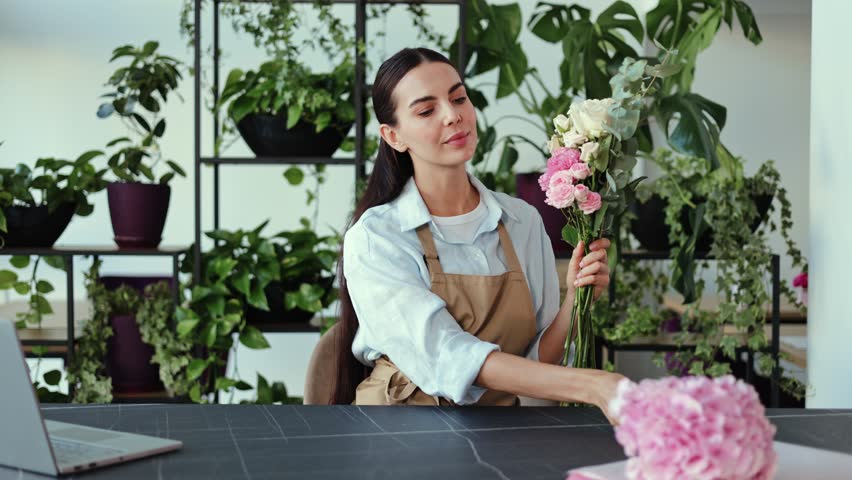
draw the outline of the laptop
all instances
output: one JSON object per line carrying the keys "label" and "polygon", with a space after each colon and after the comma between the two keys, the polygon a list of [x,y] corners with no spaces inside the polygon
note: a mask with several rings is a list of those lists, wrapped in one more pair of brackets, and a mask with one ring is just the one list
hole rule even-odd
{"label": "laptop", "polygon": [[176,450],[182,447],[183,442],[155,437],[95,428],[43,419],[13,322],[0,318],[0,385],[4,386],[3,400],[0,409],[0,424],[3,428],[0,434],[0,465],[7,466],[49,475],[58,475],[78,472]]}

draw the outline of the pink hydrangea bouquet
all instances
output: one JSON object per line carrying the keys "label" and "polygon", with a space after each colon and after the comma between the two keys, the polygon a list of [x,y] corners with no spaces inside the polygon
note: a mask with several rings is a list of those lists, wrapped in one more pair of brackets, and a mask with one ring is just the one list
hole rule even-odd
{"label": "pink hydrangea bouquet", "polygon": [[[610,82],[613,94],[610,98],[585,100],[571,105],[567,113],[556,116],[553,121],[555,130],[549,142],[550,157],[547,162],[546,171],[539,177],[539,185],[546,194],[546,203],[561,210],[567,220],[561,235],[567,243],[576,246],[580,240],[587,247],[594,239],[611,236],[618,231],[618,224],[642,178],[631,179],[638,143],[634,137],[640,118],[644,98],[657,78],[676,73],[678,66],[664,63],[650,67],[645,60],[637,61],[628,57]],[[576,334],[573,366],[579,368],[596,368],[594,356],[595,333],[592,325],[591,309],[594,288],[586,286],[575,290],[571,329],[566,339],[562,365],[568,365],[570,343]]]}
{"label": "pink hydrangea bouquet", "polygon": [[[624,379],[619,386],[617,394],[610,404],[609,411],[619,423],[615,431],[616,439],[623,447],[628,459],[624,476],[632,480],[690,479],[695,480],[760,480],[773,478],[778,461],[772,444],[776,429],[765,417],[764,409],[753,387],[729,375],[717,378],[699,377],[671,377],[655,380],[644,380],[637,384]],[[569,480],[585,477],[571,475]]]}

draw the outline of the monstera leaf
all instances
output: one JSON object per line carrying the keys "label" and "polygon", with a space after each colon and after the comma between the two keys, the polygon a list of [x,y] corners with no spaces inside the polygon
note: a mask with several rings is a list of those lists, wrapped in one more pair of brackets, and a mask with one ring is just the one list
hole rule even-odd
{"label": "monstera leaf", "polygon": [[751,8],[741,0],[660,0],[656,7],[646,15],[647,35],[656,43],[675,50],[678,63],[683,65],[681,72],[665,81],[662,90],[665,95],[671,94],[676,89],[680,92],[690,91],[694,75],[696,59],[699,53],[709,47],[723,21],[731,29],[734,15],[736,15],[746,38],[755,45],[761,43],[762,38]]}
{"label": "monstera leaf", "polygon": [[[512,94],[520,87],[528,70],[527,58],[518,40],[522,26],[522,16],[520,6],[516,3],[504,5],[490,5],[484,0],[467,0],[467,10],[469,17],[465,26],[466,42],[465,75],[476,76],[494,69],[499,70],[496,98],[499,99]],[[458,65],[458,35],[450,48],[451,60]]]}
{"label": "monstera leaf", "polygon": [[542,2],[537,5],[537,9],[530,21],[529,26],[533,33],[544,40],[552,43],[561,42],[565,58],[560,67],[563,90],[571,89],[576,93],[584,92],[586,98],[605,98],[611,95],[609,79],[625,57],[637,58],[638,54],[625,40],[629,35],[640,45],[644,38],[644,28],[634,8],[624,1],[616,1],[598,16],[597,20],[593,23],[589,10],[576,5],[566,6]]}
{"label": "monstera leaf", "polygon": [[724,126],[726,119],[726,108],[700,95],[693,93],[677,93],[661,100],[659,104],[659,113],[668,138],[669,144],[679,152],[704,158],[710,162],[713,169],[717,169],[721,165],[717,149],[719,141],[719,133]]}

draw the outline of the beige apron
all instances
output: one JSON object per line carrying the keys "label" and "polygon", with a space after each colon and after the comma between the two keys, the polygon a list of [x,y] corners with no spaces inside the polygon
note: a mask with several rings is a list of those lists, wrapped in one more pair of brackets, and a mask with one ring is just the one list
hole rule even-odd
{"label": "beige apron", "polygon": [[[481,340],[499,345],[502,352],[523,356],[536,335],[535,313],[529,288],[509,236],[502,222],[498,224],[499,237],[508,265],[508,271],[501,275],[491,276],[448,274],[443,271],[428,223],[417,229],[417,234],[425,252],[425,257],[431,280],[431,290],[446,302],[446,308],[464,330],[474,335]],[[354,405],[453,405],[449,399],[427,395],[408,379],[386,355],[377,360],[369,377],[357,386]],[[493,405],[510,406],[518,404],[518,397],[513,394],[488,389],[476,404],[481,405]]]}

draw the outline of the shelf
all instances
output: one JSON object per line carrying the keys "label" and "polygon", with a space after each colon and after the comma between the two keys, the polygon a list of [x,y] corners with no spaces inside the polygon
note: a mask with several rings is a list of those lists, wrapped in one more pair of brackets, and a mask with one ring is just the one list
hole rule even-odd
{"label": "shelf", "polygon": [[[787,301],[785,297],[780,300],[779,318],[781,323],[806,323],[807,319],[802,314],[797,306]],[[663,298],[663,307],[680,315],[686,314],[687,307],[682,303],[683,297],[677,294],[666,294]],[[705,295],[700,300],[701,306],[700,310],[704,312],[716,312],[722,299],[717,295]],[[765,305],[765,311],[766,319],[771,321],[771,305]]]}
{"label": "shelf", "polygon": [[[606,348],[611,347],[619,351],[667,351],[690,350],[694,348],[696,343],[688,338],[680,345],[676,342],[674,333],[662,333],[655,336],[638,337],[627,343],[613,343],[602,341],[602,346]],[[798,337],[800,338],[807,337],[807,325],[780,325],[779,346],[781,354],[787,354],[792,362],[805,369],[807,362],[806,350],[799,348],[796,341],[784,341],[785,337],[792,338]],[[740,342],[739,349],[745,349],[746,334],[732,325],[725,325],[723,329],[724,335],[737,337]],[[764,332],[768,345],[771,345],[772,333],[771,325],[764,325]]]}
{"label": "shelf", "polygon": [[169,256],[173,257],[188,252],[189,246],[163,246],[156,248],[121,248],[115,245],[109,246],[92,246],[82,245],[78,246],[66,245],[65,246],[43,247],[20,247],[0,249],[0,255],[27,255],[50,256],[65,256],[69,255],[76,256]]}
{"label": "shelf", "polygon": [[[419,4],[442,5],[460,5],[464,0],[366,0],[365,4],[390,4],[394,5],[399,4]],[[358,2],[358,0],[331,0],[331,3],[336,4],[354,4]],[[243,3],[268,3],[270,0],[242,0]],[[291,0],[295,3],[312,3],[316,0]],[[219,4],[224,3],[220,1]]]}
{"label": "shelf", "polygon": [[318,164],[335,165],[355,165],[355,158],[318,157],[201,157],[201,164],[214,165],[230,164],[235,165],[314,165]]}
{"label": "shelf", "polygon": [[274,333],[320,333],[320,327],[307,323],[291,323],[287,322],[273,323],[258,323],[253,322],[249,324],[263,332]]}

